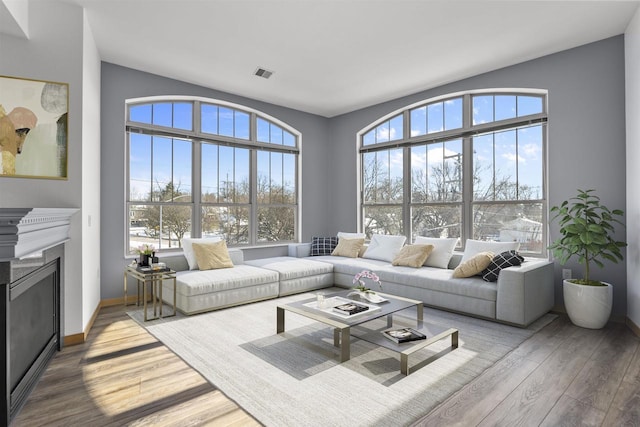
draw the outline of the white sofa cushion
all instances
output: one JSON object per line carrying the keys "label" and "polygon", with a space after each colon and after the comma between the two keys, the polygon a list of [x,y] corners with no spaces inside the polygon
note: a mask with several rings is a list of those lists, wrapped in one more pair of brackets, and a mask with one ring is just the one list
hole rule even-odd
{"label": "white sofa cushion", "polygon": [[464,253],[460,263],[462,264],[477,254],[483,252],[490,252],[497,254],[511,250],[519,250],[519,242],[507,242],[485,241],[467,239],[465,245]]}
{"label": "white sofa cushion", "polygon": [[447,269],[455,248],[459,238],[435,238],[420,236],[416,236],[414,244],[429,245],[433,245],[434,249],[425,262],[424,266]]}
{"label": "white sofa cushion", "polygon": [[362,257],[369,259],[374,259],[392,262],[395,257],[401,250],[406,240],[406,236],[374,234],[372,237],[367,249]]}
{"label": "white sofa cushion", "polygon": [[333,265],[325,262],[316,261],[316,256],[313,260],[309,259],[289,257],[275,257],[271,258],[261,259],[246,261],[246,264],[279,272],[280,280],[286,280],[322,274],[333,273]]}
{"label": "white sofa cushion", "polygon": [[248,265],[238,265],[231,268],[217,270],[193,271],[187,271],[177,272],[177,292],[183,295],[190,296],[254,286],[274,282],[278,282],[279,276],[277,272]]}

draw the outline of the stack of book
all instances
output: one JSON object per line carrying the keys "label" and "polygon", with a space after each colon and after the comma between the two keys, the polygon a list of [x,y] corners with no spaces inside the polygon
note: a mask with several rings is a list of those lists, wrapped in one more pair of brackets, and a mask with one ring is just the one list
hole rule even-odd
{"label": "stack of book", "polygon": [[381,332],[385,337],[397,343],[401,343],[419,340],[426,339],[426,335],[412,328],[402,328],[398,329],[388,330]]}
{"label": "stack of book", "polygon": [[359,304],[355,302],[350,302],[333,307],[333,310],[338,313],[345,315],[352,315],[363,312],[369,310],[369,308],[367,305]]}

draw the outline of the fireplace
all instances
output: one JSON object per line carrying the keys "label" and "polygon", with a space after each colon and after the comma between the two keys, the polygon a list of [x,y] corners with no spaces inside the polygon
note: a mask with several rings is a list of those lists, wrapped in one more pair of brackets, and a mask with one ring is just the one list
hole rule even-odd
{"label": "fireplace", "polygon": [[0,340],[2,365],[0,369],[3,385],[0,404],[0,425],[8,425],[23,405],[51,359],[62,347],[63,327],[63,313],[61,309],[63,300],[64,242],[68,240],[70,217],[77,209],[46,209],[38,208],[16,209],[0,209],[0,310],[0,315],[4,322],[0,330],[4,339]]}

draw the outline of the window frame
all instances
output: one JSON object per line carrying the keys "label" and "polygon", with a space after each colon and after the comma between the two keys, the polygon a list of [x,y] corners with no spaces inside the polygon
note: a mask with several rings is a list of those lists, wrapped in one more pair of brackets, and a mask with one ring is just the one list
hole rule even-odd
{"label": "window frame", "polygon": [[[139,205],[182,205],[192,207],[190,237],[202,237],[202,212],[205,207],[230,206],[234,207],[249,206],[249,238],[247,244],[229,244],[230,247],[256,247],[276,246],[299,241],[302,227],[302,190],[301,185],[302,133],[281,120],[253,108],[217,99],[193,96],[151,96],[147,97],[127,99],[125,103],[125,160],[125,185],[124,192],[125,244],[124,248],[125,256],[129,257],[136,253],[131,246],[130,219],[131,207]],[[131,200],[130,137],[131,133],[137,133],[172,138],[191,140],[191,202],[161,202],[150,200]],[[286,205],[294,210],[294,235],[292,240],[260,242],[257,237],[257,210],[265,204],[258,204],[256,191],[258,151],[269,151],[294,154],[294,202]],[[202,177],[202,145],[207,143],[249,149],[249,199],[247,203],[233,204],[204,202],[201,189]],[[131,108],[140,105],[159,103],[185,103],[192,103],[192,129],[173,128],[153,124],[153,117],[148,124],[130,120]],[[207,104],[242,112],[249,115],[249,139],[209,133],[201,131],[202,106]],[[257,119],[265,120],[271,125],[281,128],[283,132],[283,144],[257,141]],[[294,136],[294,146],[284,144],[284,131]],[[181,250],[180,246],[159,250],[164,253]]]}
{"label": "window frame", "polygon": [[[395,205],[402,205],[403,217],[402,229],[409,242],[413,242],[412,219],[412,208],[426,206],[446,206],[461,205],[461,233],[458,249],[463,250],[466,239],[473,239],[473,215],[474,207],[481,205],[516,204],[542,204],[542,248],[540,253],[527,253],[527,256],[540,257],[548,257],[547,245],[548,239],[548,191],[547,187],[548,137],[548,91],[543,89],[515,88],[492,88],[464,91],[446,94],[422,100],[393,111],[369,124],[356,134],[357,176],[357,230],[364,231],[366,208],[377,205],[364,202],[364,154],[372,152],[399,148],[403,149],[404,199]],[[542,150],[542,186],[540,199],[479,201],[473,200],[473,149],[472,140],[474,136],[510,129],[517,129],[541,124]],[[413,147],[448,141],[462,139],[462,198],[461,202],[430,201],[417,203],[412,201],[412,177],[411,152]],[[542,112],[473,125],[473,96],[516,96],[516,105],[518,95],[541,98]],[[430,105],[462,97],[462,127],[430,133],[423,134],[411,136],[411,112],[415,109]],[[398,115],[403,115],[404,139],[381,143],[364,145],[362,140],[366,134]],[[492,115],[495,119],[495,103]]]}

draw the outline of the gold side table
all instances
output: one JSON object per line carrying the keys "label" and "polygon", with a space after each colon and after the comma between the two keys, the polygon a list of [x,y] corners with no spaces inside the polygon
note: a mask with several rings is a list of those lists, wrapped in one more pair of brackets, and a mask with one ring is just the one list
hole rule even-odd
{"label": "gold side table", "polygon": [[[137,290],[136,305],[140,306],[140,299],[142,298],[144,309],[144,321],[153,320],[160,318],[175,316],[177,311],[176,302],[176,293],[177,289],[176,276],[176,272],[172,270],[143,272],[132,266],[127,266],[124,272],[124,305],[128,306],[127,283],[128,276],[131,276],[137,280]],[[173,284],[173,310],[171,314],[167,315],[163,315],[163,301],[162,296],[164,280],[170,280]],[[153,317],[148,317],[148,306],[149,296],[151,298],[153,313]],[[150,293],[148,294],[148,288]]]}

